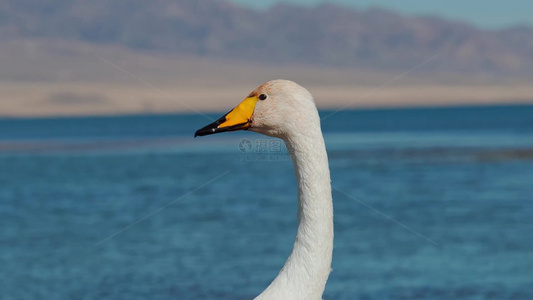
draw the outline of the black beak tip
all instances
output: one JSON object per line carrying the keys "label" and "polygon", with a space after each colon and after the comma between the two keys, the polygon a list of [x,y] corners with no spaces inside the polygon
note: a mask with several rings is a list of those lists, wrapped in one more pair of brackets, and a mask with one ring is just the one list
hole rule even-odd
{"label": "black beak tip", "polygon": [[194,135],[195,139],[198,136],[203,136],[215,133],[217,132],[217,128],[212,126],[213,125],[209,125],[196,131]]}
{"label": "black beak tip", "polygon": [[202,128],[197,130],[194,135],[195,139],[198,136],[203,136],[216,133],[220,131],[221,130],[217,127],[221,124],[226,121],[226,114],[222,117],[214,122]]}
{"label": "black beak tip", "polygon": [[206,134],[202,134],[201,130],[197,130],[194,135],[194,138],[196,138],[196,137],[205,135]]}
{"label": "black beak tip", "polygon": [[247,122],[229,126],[223,127],[219,127],[219,124],[220,125],[226,121],[226,115],[222,117],[216,121],[200,129],[195,132],[194,137],[208,135],[223,132],[233,131],[240,130],[246,130],[249,126],[249,121]]}

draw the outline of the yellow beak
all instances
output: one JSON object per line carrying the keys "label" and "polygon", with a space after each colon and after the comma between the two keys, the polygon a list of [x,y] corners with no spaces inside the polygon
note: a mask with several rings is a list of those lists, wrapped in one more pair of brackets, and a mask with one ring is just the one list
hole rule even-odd
{"label": "yellow beak", "polygon": [[195,136],[202,136],[222,132],[230,131],[245,130],[249,128],[251,124],[251,120],[256,104],[258,100],[256,96],[252,96],[244,99],[241,103],[228,113],[216,121],[196,131]]}

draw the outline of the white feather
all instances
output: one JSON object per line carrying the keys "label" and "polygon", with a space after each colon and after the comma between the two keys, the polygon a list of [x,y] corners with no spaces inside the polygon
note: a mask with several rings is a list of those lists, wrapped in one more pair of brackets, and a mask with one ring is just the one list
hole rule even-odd
{"label": "white feather", "polygon": [[282,270],[269,286],[255,300],[316,300],[321,299],[331,268],[333,244],[333,210],[328,160],[325,145],[320,126],[319,116],[311,94],[305,89],[293,82],[285,80],[275,80],[266,83],[257,89],[256,93],[260,94],[264,93],[268,96],[266,100],[258,102],[254,110],[252,126],[250,130],[283,139],[289,149],[294,165],[298,186],[298,230],[293,249]]}

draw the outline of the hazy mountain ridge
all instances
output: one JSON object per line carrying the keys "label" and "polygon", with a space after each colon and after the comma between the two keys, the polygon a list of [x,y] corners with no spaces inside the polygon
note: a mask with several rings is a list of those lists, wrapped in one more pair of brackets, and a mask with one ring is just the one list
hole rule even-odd
{"label": "hazy mountain ridge", "polygon": [[25,38],[46,38],[78,40],[92,43],[123,45],[134,49],[191,54],[208,57],[240,59],[278,63],[296,63],[354,67],[384,70],[391,69],[410,69],[434,57],[438,58],[424,66],[424,70],[463,72],[487,72],[500,75],[533,75],[533,29],[524,27],[496,31],[482,30],[465,23],[451,22],[435,17],[419,17],[403,16],[386,10],[374,9],[363,11],[327,4],[309,8],[290,5],[277,5],[265,11],[257,11],[226,2],[213,0],[117,0],[112,2],[101,0],[86,1],[78,0],[45,0],[37,2],[28,0],[0,0],[0,36],[3,40]]}

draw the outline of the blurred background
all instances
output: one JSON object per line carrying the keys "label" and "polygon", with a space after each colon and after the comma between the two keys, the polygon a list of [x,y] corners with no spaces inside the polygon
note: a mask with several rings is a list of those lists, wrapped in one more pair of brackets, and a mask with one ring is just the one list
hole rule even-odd
{"label": "blurred background", "polygon": [[533,4],[527,1],[361,1],[128,0],[105,1],[57,0],[0,0],[0,299],[253,299],[271,282],[289,255],[296,231],[297,193],[292,164],[284,146],[278,141],[244,131],[193,139],[194,132],[231,109],[260,84],[275,78],[291,79],[311,90],[319,107],[332,175],[336,236],[332,271],[323,299],[533,299],[533,44]]}

